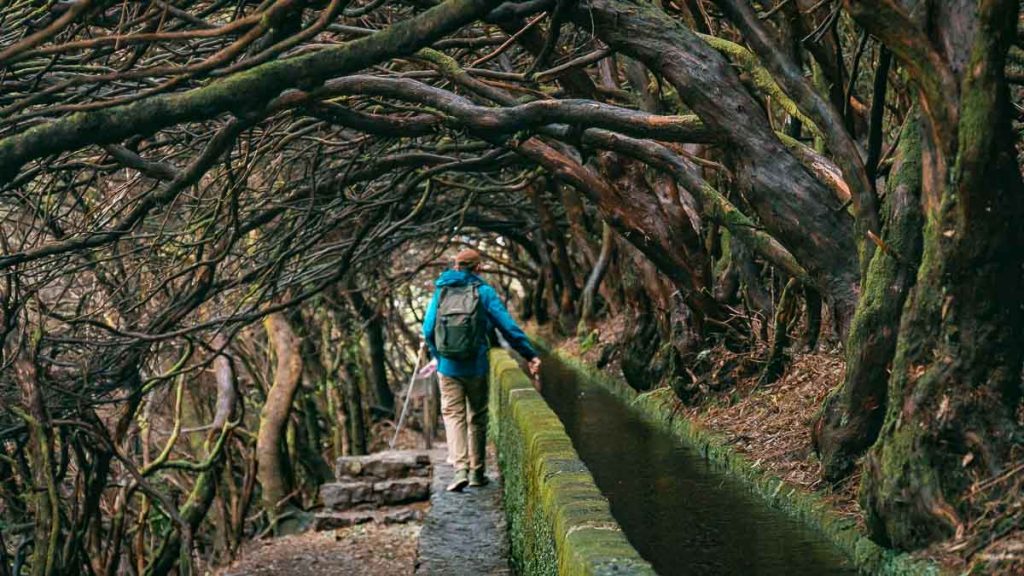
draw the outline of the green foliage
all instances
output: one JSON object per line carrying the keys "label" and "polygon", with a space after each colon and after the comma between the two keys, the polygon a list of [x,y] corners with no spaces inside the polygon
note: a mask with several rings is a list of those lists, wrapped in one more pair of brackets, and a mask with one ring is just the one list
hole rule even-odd
{"label": "green foliage", "polygon": [[600,335],[598,330],[594,329],[584,336],[579,338],[579,342],[580,352],[585,354],[600,342]]}

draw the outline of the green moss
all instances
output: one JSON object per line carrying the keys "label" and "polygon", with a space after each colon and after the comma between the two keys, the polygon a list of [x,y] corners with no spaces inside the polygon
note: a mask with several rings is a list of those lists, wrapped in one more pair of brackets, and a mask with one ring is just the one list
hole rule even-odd
{"label": "green moss", "polygon": [[591,331],[579,339],[579,345],[581,353],[586,353],[601,341],[599,331],[595,329]]}
{"label": "green moss", "polygon": [[653,575],[654,571],[629,543],[611,515],[608,503],[597,488],[589,471],[576,453],[562,424],[514,361],[504,351],[496,350],[491,353],[490,433],[498,449],[498,459],[505,483],[504,499],[511,546],[511,560],[516,573],[528,576],[539,575],[592,576],[633,574]]}
{"label": "green moss", "polygon": [[897,334],[905,300],[913,288],[920,259],[923,219],[919,208],[922,172],[919,127],[915,115],[911,115],[903,128],[895,165],[887,182],[882,248],[875,251],[861,285],[861,294],[846,343],[847,355],[846,374],[843,385],[832,391],[824,403],[818,417],[822,421],[819,448],[825,476],[833,479],[845,476],[851,471],[857,459],[874,442],[881,426],[882,413],[872,414],[865,406],[873,402],[885,406],[889,366],[897,346]]}
{"label": "green moss", "polygon": [[779,106],[791,116],[799,119],[811,134],[816,137],[820,137],[820,132],[814,122],[800,110],[796,104],[777,83],[767,68],[763,66],[757,56],[744,47],[728,40],[710,35],[698,34],[701,38],[716,50],[729,57],[742,69],[747,72],[753,84],[763,93],[773,98]]}

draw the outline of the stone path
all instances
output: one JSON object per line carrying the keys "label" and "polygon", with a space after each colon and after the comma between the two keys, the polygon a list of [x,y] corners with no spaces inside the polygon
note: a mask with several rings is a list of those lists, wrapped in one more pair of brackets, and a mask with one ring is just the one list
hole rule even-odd
{"label": "stone path", "polygon": [[453,469],[445,460],[443,451],[432,452],[434,470],[430,509],[421,530],[415,574],[419,576],[512,576],[508,563],[509,547],[504,514],[501,504],[501,482],[494,465],[489,472],[491,483],[483,488],[467,488],[463,493],[450,493],[444,489],[452,481]]}

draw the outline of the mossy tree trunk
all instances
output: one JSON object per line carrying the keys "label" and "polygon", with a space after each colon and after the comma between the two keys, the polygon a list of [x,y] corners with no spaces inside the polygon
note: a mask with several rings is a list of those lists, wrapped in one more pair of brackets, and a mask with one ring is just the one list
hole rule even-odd
{"label": "mossy tree trunk", "polygon": [[343,366],[339,371],[340,380],[344,389],[344,398],[346,417],[349,455],[362,455],[367,453],[366,423],[363,410],[362,393],[359,383],[359,370],[355,359],[350,356],[343,361]]}
{"label": "mossy tree trunk", "polygon": [[1020,223],[1024,215],[1024,188],[1016,161],[1008,87],[1004,74],[1005,57],[1015,35],[1019,3],[1010,0],[956,1],[929,4],[923,14],[909,14],[897,3],[889,1],[847,2],[847,8],[858,21],[892,50],[919,90],[922,115],[922,161],[923,251],[915,288],[905,305],[888,391],[889,401],[880,437],[866,458],[860,496],[875,538],[906,550],[957,534],[983,510],[985,499],[999,497],[998,488],[969,499],[965,493],[974,481],[999,474],[1022,431],[1014,413],[1020,407],[1024,294],[1024,237]]}
{"label": "mossy tree trunk", "polygon": [[789,358],[787,352],[791,340],[789,331],[790,325],[798,313],[796,298],[797,283],[796,279],[790,279],[784,287],[777,303],[773,323],[773,338],[769,353],[763,369],[759,378],[759,384],[771,384],[778,380],[785,371]]}
{"label": "mossy tree trunk", "polygon": [[921,184],[921,156],[919,122],[911,119],[903,129],[895,165],[888,180],[884,206],[885,214],[880,249],[875,251],[863,283],[859,302],[846,345],[846,371],[843,384],[832,392],[826,400],[813,428],[812,441],[821,460],[824,477],[834,482],[843,478],[852,471],[856,461],[877,439],[886,408],[888,374],[894,356],[902,311],[907,295],[913,287],[920,262],[922,217],[920,204]]}
{"label": "mossy tree trunk", "polygon": [[[30,494],[26,497],[34,522],[34,537],[30,575],[35,576],[47,576],[61,572],[60,538],[61,530],[61,515],[53,448],[54,442],[52,426],[40,386],[37,367],[33,361],[26,358],[19,358],[14,365],[15,376],[25,408],[17,408],[16,412],[25,423],[28,430],[27,454],[31,475]],[[28,351],[23,349],[22,354],[28,356]]]}

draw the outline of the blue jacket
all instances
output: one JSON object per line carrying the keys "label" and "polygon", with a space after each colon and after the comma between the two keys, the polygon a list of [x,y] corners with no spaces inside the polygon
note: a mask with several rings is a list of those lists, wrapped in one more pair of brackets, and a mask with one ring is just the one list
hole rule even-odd
{"label": "blue jacket", "polygon": [[436,289],[427,309],[423,324],[423,335],[432,356],[438,359],[438,372],[443,375],[453,377],[483,376],[488,372],[488,343],[483,343],[475,360],[464,360],[450,359],[439,356],[435,345],[434,332],[439,298],[442,287],[477,284],[480,304],[484,308],[487,323],[486,333],[490,334],[493,329],[497,328],[509,344],[521,355],[528,360],[535,358],[537,353],[522,330],[515,322],[492,287],[477,276],[467,271],[447,270],[435,281]]}

